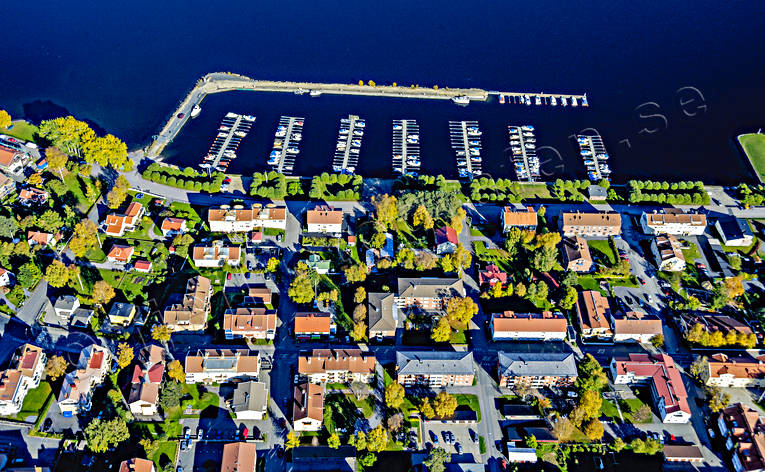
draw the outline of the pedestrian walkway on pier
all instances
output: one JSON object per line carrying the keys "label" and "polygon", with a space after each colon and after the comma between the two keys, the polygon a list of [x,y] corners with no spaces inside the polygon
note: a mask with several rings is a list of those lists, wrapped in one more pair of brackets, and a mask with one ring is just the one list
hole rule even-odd
{"label": "pedestrian walkway on pier", "polygon": [[333,163],[333,171],[338,173],[349,174],[355,173],[358,163],[362,141],[364,135],[365,125],[365,120],[356,115],[349,115],[349,117],[341,119],[340,126]]}
{"label": "pedestrian walkway on pier", "polygon": [[214,170],[224,172],[226,171],[231,161],[236,158],[236,151],[241,141],[249,132],[255,121],[255,117],[248,115],[241,115],[230,112],[223,119],[219,127],[218,132],[203,162],[200,166],[210,172]]}
{"label": "pedestrian walkway on pier", "polygon": [[294,169],[294,162],[296,157],[299,152],[299,144],[302,139],[302,130],[305,119],[301,117],[281,116],[275,135],[273,149],[270,154],[267,164],[271,166],[272,170],[285,175],[291,175]]}
{"label": "pedestrian walkway on pier", "polygon": [[455,150],[459,176],[463,178],[467,178],[471,179],[481,174],[481,163],[482,159],[480,154],[482,146],[480,138],[482,134],[478,126],[478,121],[450,121],[449,123],[451,146]]}
{"label": "pedestrian walkway on pier", "polygon": [[508,131],[513,163],[518,179],[522,181],[534,182],[540,177],[540,167],[539,160],[536,154],[536,139],[533,132],[534,127],[530,125],[525,125],[521,126],[508,126]]}
{"label": "pedestrian walkway on pier", "polygon": [[577,139],[580,149],[580,154],[587,169],[589,179],[593,181],[598,181],[602,179],[610,180],[611,171],[607,163],[609,156],[604,145],[602,137],[598,134],[592,135],[577,135]]}
{"label": "pedestrian walkway on pier", "polygon": [[421,164],[420,157],[420,149],[419,144],[420,140],[419,131],[419,126],[415,120],[393,120],[393,170],[397,173],[404,175],[417,175]]}

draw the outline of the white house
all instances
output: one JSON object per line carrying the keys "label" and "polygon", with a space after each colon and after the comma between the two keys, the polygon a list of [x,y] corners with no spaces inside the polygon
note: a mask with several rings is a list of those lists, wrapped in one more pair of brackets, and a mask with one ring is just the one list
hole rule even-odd
{"label": "white house", "polygon": [[242,382],[237,385],[229,405],[238,420],[261,420],[265,418],[267,412],[268,400],[268,390],[265,383],[261,382]]}
{"label": "white house", "polygon": [[211,208],[208,212],[208,223],[212,232],[221,232],[225,233],[240,232],[247,232],[252,231],[258,228],[286,229],[286,219],[287,211],[286,207],[279,207],[270,204],[265,206],[258,204],[253,204],[251,208],[246,208],[239,206],[232,208],[226,205],[218,208]]}
{"label": "white house", "polygon": [[342,233],[343,219],[343,213],[342,209],[337,209],[326,206],[316,206],[315,209],[306,211],[306,224],[308,233],[324,233],[333,234]]}
{"label": "white house", "polygon": [[38,387],[48,360],[41,348],[25,343],[15,354],[11,362],[11,368],[0,372],[0,415],[5,416],[14,415],[20,412],[25,398],[29,391]]}
{"label": "white house", "polygon": [[58,398],[58,405],[63,417],[71,417],[81,411],[90,411],[93,389],[102,382],[111,367],[112,357],[110,351],[103,347],[93,344],[81,351],[76,371],[69,372],[65,377]]}
{"label": "white house", "polygon": [[745,246],[750,246],[753,242],[754,236],[746,220],[731,216],[719,218],[715,223],[715,227],[720,235],[722,241],[725,246],[734,246],[738,247]]}
{"label": "white house", "polygon": [[528,340],[549,341],[561,341],[565,340],[568,324],[565,316],[560,313],[545,312],[541,313],[515,313],[511,311],[491,314],[490,329],[494,341]]}
{"label": "white house", "polygon": [[12,279],[12,273],[4,268],[0,268],[0,287],[5,287],[11,285]]}
{"label": "white house", "polygon": [[659,234],[684,235],[700,235],[704,233],[707,225],[707,219],[705,214],[689,213],[685,213],[680,210],[666,210],[660,213],[656,212],[652,213],[645,212],[641,215],[640,222],[642,230],[645,234],[654,235]]}

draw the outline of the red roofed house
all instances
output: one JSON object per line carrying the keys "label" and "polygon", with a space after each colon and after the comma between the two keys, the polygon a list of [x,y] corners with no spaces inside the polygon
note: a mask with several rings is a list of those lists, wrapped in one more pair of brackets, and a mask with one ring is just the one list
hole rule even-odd
{"label": "red roofed house", "polygon": [[144,207],[138,202],[131,202],[124,214],[117,214],[113,213],[108,215],[104,223],[105,229],[105,233],[110,236],[119,237],[123,236],[125,232],[134,231],[136,225],[140,220],[144,213]]}
{"label": "red roofed house", "polygon": [[129,263],[131,259],[134,252],[134,248],[130,246],[114,245],[111,249],[107,256],[107,260],[114,263],[120,263],[124,264]]}
{"label": "red roofed house", "polygon": [[336,332],[336,326],[332,317],[329,313],[313,312],[299,312],[295,314],[294,323],[294,333],[297,338],[302,339],[314,339],[331,337]]}
{"label": "red roofed house", "polygon": [[134,263],[134,269],[139,272],[147,273],[151,272],[153,265],[154,264],[150,261],[144,260],[139,260]]}
{"label": "red roofed house", "polygon": [[155,472],[155,469],[153,461],[145,459],[139,458],[132,458],[121,462],[119,472]]}
{"label": "red roofed house", "polygon": [[521,340],[562,341],[566,338],[568,324],[565,315],[548,311],[541,313],[515,313],[511,310],[500,313],[491,314],[490,327],[493,341]]}
{"label": "red roofed house", "polygon": [[458,242],[457,232],[452,228],[447,226],[435,229],[436,253],[440,255],[453,253],[456,249]]}
{"label": "red roofed house", "polygon": [[127,400],[130,410],[134,415],[151,416],[158,414],[158,405],[160,385],[163,378],[165,366],[165,349],[155,345],[147,345],[141,349],[138,355],[138,364],[134,366],[130,390]]}
{"label": "red roofed house", "polygon": [[518,210],[509,206],[505,206],[501,218],[504,233],[509,231],[513,228],[518,228],[524,230],[535,230],[537,227],[537,212],[532,207],[528,207],[524,210]]}
{"label": "red roofed house", "polygon": [[41,348],[29,344],[25,344],[19,348],[12,359],[8,370],[0,371],[0,415],[7,416],[16,414],[20,412],[26,396],[29,391],[38,387],[44,372],[47,360],[46,356]]}
{"label": "red roofed house", "polygon": [[11,278],[13,274],[9,271],[3,268],[0,268],[0,287],[5,287],[10,285],[11,283]]}
{"label": "red roofed house", "polygon": [[688,402],[688,396],[683,383],[681,375],[670,356],[663,354],[652,355],[631,353],[626,357],[613,358],[610,365],[611,373],[615,384],[648,385],[650,389],[653,400],[663,423],[689,423],[691,412]]}
{"label": "red roofed house", "polygon": [[495,264],[489,264],[484,271],[479,272],[479,283],[481,286],[486,285],[493,287],[497,282],[504,286],[507,282],[507,274],[499,269]]}
{"label": "red roofed house", "polygon": [[733,469],[737,472],[759,472],[765,470],[765,420],[758,411],[741,403],[737,403],[723,410],[718,418],[717,423],[721,433],[726,440],[725,445],[728,450],[732,452],[732,460]]}
{"label": "red roofed house", "polygon": [[31,187],[20,190],[18,198],[20,202],[26,206],[33,204],[44,204],[49,197],[49,193],[45,191],[36,188]]}
{"label": "red roofed house", "polygon": [[22,169],[24,165],[24,155],[17,151],[4,146],[0,146],[0,170],[16,173]]}
{"label": "red roofed house", "polygon": [[171,237],[175,236],[179,234],[183,234],[187,232],[187,227],[185,219],[170,217],[166,217],[163,221],[161,225],[161,230],[164,237]]}
{"label": "red roofed house", "polygon": [[39,231],[28,231],[27,236],[27,241],[30,247],[37,245],[44,246],[55,246],[57,240],[57,236],[61,236]]}

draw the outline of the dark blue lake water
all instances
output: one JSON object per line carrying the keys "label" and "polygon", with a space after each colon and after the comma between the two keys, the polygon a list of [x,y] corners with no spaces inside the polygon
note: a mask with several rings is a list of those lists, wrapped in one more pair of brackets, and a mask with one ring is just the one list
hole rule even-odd
{"label": "dark blue lake water", "polygon": [[221,116],[228,111],[257,115],[256,127],[244,141],[232,171],[263,170],[278,116],[292,114],[307,117],[296,173],[309,174],[329,169],[339,119],[352,113],[368,119],[359,168],[363,174],[390,176],[392,118],[416,118],[421,124],[423,172],[454,174],[457,166],[447,140],[449,119],[477,119],[484,132],[484,170],[497,177],[515,178],[504,150],[507,124],[534,124],[539,145],[552,148],[540,152],[548,178],[585,175],[570,134],[593,127],[606,139],[616,182],[633,176],[702,179],[708,182],[733,183],[750,178],[750,171],[733,144],[733,136],[765,124],[765,56],[762,2],[691,0],[660,2],[615,0],[582,2],[543,0],[531,2],[477,0],[473,2],[433,1],[342,2],[334,1],[164,1],[100,2],[39,0],[4,4],[3,39],[5,66],[0,74],[0,107],[35,121],[69,112],[119,136],[135,147],[146,144],[199,76],[211,71],[231,71],[266,79],[353,82],[370,79],[382,83],[477,87],[503,90],[588,93],[591,105],[587,110],[480,103],[461,108],[447,103],[366,98],[240,93],[213,95],[204,100],[202,116],[191,122],[167,151],[169,162],[196,165],[209,146]]}

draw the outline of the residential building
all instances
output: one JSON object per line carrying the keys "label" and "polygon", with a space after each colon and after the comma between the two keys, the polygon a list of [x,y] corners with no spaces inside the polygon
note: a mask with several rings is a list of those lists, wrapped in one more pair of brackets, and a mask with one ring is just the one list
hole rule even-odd
{"label": "residential building", "polygon": [[276,312],[272,310],[268,310],[264,307],[250,308],[239,307],[234,309],[227,309],[224,314],[223,321],[223,328],[226,339],[245,338],[274,340],[277,320]]}
{"label": "residential building", "polygon": [[37,231],[33,231],[31,230],[27,232],[27,241],[30,247],[33,247],[37,245],[45,247],[46,246],[52,247],[56,245],[57,239],[57,235],[45,232]]}
{"label": "residential building", "polygon": [[396,369],[397,381],[404,386],[427,386],[431,388],[440,388],[450,386],[472,386],[475,374],[473,356],[472,352],[422,351],[397,351],[396,356]]}
{"label": "residential building", "polygon": [[599,237],[616,236],[621,234],[621,215],[618,213],[602,212],[563,212],[560,216],[560,225],[563,236],[570,237],[576,235],[586,237]]}
{"label": "residential building", "polygon": [[740,388],[761,387],[765,387],[765,356],[760,356],[756,358],[746,355],[739,357],[730,357],[726,354],[719,353],[708,357],[708,371],[706,375],[706,385],[726,388],[733,387]]}
{"label": "residential building", "polygon": [[244,300],[243,304],[249,306],[264,306],[267,308],[273,308],[273,294],[270,288],[266,286],[250,286]]}
{"label": "residential building", "polygon": [[536,230],[538,218],[537,217],[537,213],[532,207],[528,207],[524,210],[518,210],[510,206],[505,206],[501,216],[501,223],[503,227],[503,231],[506,233],[513,228],[518,228],[522,230]]}
{"label": "residential building", "polygon": [[19,173],[23,168],[25,164],[25,155],[17,150],[4,146],[0,146],[0,170],[7,173]]}
{"label": "residential building", "polygon": [[66,374],[57,400],[60,411],[64,417],[70,417],[82,411],[90,411],[93,391],[96,386],[102,383],[106,375],[111,369],[112,355],[107,348],[93,344],[83,349],[80,354],[76,370]]}
{"label": "residential building", "polygon": [[154,264],[150,261],[146,260],[139,260],[134,263],[133,267],[135,271],[145,273],[150,273]]}
{"label": "residential building", "polygon": [[307,383],[297,384],[294,389],[293,402],[293,427],[295,431],[320,431],[322,427],[324,406],[324,386],[319,384]]}
{"label": "residential building", "polygon": [[118,302],[112,303],[112,305],[108,315],[109,322],[115,326],[128,326],[132,323],[134,318],[137,313],[137,307],[133,304]]}
{"label": "residential building", "polygon": [[119,472],[155,472],[154,462],[150,460],[139,458],[132,458],[121,462]]}
{"label": "residential building", "polygon": [[448,226],[437,228],[435,232],[436,254],[440,255],[453,253],[456,249],[458,244],[458,238],[455,229]]}
{"label": "residential building", "polygon": [[587,189],[587,199],[593,201],[593,200],[598,201],[603,201],[607,199],[608,195],[608,190],[605,188],[597,184],[590,184]]}
{"label": "residential building", "polygon": [[633,385],[648,385],[655,405],[660,417],[664,423],[686,423],[690,421],[691,412],[688,402],[688,397],[680,373],[671,357],[665,354],[638,354],[632,353],[625,357],[614,357],[610,364],[610,368],[614,384]]}
{"label": "residential building", "polygon": [[479,272],[479,284],[482,286],[487,286],[492,287],[498,283],[502,286],[506,285],[507,281],[507,274],[499,269],[499,267],[494,264],[488,264],[484,270]]}
{"label": "residential building", "polygon": [[222,242],[217,241],[211,246],[194,246],[192,256],[194,264],[198,267],[221,267],[227,264],[231,266],[240,266],[241,249],[237,246],[224,246]]}
{"label": "residential building", "polygon": [[356,452],[356,448],[352,446],[343,445],[337,448],[332,448],[325,446],[300,446],[292,449],[291,462],[287,464],[287,472],[357,472]]}
{"label": "residential building", "polygon": [[654,237],[651,243],[651,251],[655,261],[659,270],[664,271],[671,271],[678,272],[684,270],[686,263],[685,258],[681,250],[681,243],[675,236],[668,234],[662,234]]}
{"label": "residential building", "polygon": [[266,417],[269,397],[266,383],[249,381],[250,382],[241,382],[237,384],[229,405],[237,420],[262,420]]}
{"label": "residential building", "polygon": [[586,240],[580,236],[576,235],[563,238],[561,242],[561,250],[564,270],[580,273],[586,273],[591,271],[593,266],[593,262],[588,245]]}
{"label": "residential building", "polygon": [[19,202],[26,206],[29,206],[33,204],[42,204],[46,203],[49,197],[49,193],[45,191],[32,187],[28,187],[21,190],[18,196]]}
{"label": "residential building", "polygon": [[85,329],[89,329],[91,325],[91,320],[94,316],[94,312],[92,309],[80,307],[74,311],[69,321],[69,326],[73,328]]}
{"label": "residential building", "polygon": [[305,263],[309,269],[314,269],[318,274],[323,275],[328,273],[331,269],[331,260],[323,260],[319,254],[311,253]]}
{"label": "residential building", "polygon": [[68,324],[76,310],[80,307],[80,301],[76,296],[70,295],[62,295],[57,298],[53,306],[54,312],[64,325]]}
{"label": "residential building", "polygon": [[257,460],[256,443],[236,442],[223,445],[223,452],[221,460],[221,472],[255,472]]}
{"label": "residential building", "polygon": [[145,212],[143,205],[134,201],[129,204],[124,214],[116,213],[108,214],[104,223],[104,231],[108,236],[117,237],[121,237],[127,232],[134,231],[136,226],[140,221]]}
{"label": "residential building", "polygon": [[622,312],[612,313],[610,322],[614,333],[613,340],[616,342],[628,342],[649,343],[652,337],[663,334],[661,319],[656,316],[637,311]]}
{"label": "residential building", "polygon": [[574,353],[544,353],[512,352],[498,352],[498,378],[500,387],[513,388],[519,384],[523,384],[531,388],[567,387],[573,385],[578,375]]}
{"label": "residential building", "polygon": [[395,294],[389,293],[372,292],[368,294],[367,310],[368,316],[369,336],[370,340],[375,339],[378,341],[395,337],[399,321],[399,313],[398,309],[395,305]]}
{"label": "residential building", "polygon": [[11,285],[13,277],[14,277],[13,273],[3,268],[0,268],[0,287],[7,287]]}
{"label": "residential building", "polygon": [[286,219],[287,211],[286,207],[278,207],[271,205],[264,206],[260,204],[254,204],[249,208],[238,207],[232,208],[225,206],[217,208],[212,208],[208,210],[208,222],[211,232],[233,233],[234,232],[247,232],[252,231],[257,228],[269,228],[286,230]]}
{"label": "residential building", "polygon": [[164,238],[173,237],[179,235],[184,234],[188,231],[186,219],[171,217],[167,217],[163,219],[160,228]]}
{"label": "residential building", "polygon": [[113,263],[125,264],[129,263],[134,253],[134,248],[131,246],[118,245],[114,244],[107,255],[107,260]]}
{"label": "residential building", "polygon": [[2,174],[0,174],[0,198],[4,198],[9,195],[16,192],[16,184],[13,180]]}
{"label": "residential building", "polygon": [[731,452],[733,469],[737,472],[760,472],[765,470],[765,420],[758,411],[741,403],[737,403],[723,410],[718,418],[717,423],[722,436],[726,438],[725,447]]}
{"label": "residential building", "polygon": [[530,340],[547,341],[561,341],[565,340],[568,325],[566,317],[561,313],[554,313],[547,311],[540,313],[516,313],[512,311],[491,314],[490,329],[494,341]]}
{"label": "residential building", "polygon": [[314,349],[311,354],[302,355],[298,357],[298,374],[306,377],[310,383],[345,383],[358,382],[371,383],[375,377],[376,359],[374,355],[357,349],[332,350],[328,349]]}
{"label": "residential building", "polygon": [[333,337],[337,329],[334,318],[330,313],[316,312],[296,312],[294,319],[294,335],[299,339],[321,339]]}
{"label": "residential building", "polygon": [[158,405],[160,390],[165,368],[165,349],[155,345],[147,345],[140,350],[138,356],[138,362],[134,367],[127,403],[132,414],[143,416],[152,416],[158,414]]}
{"label": "residential building", "polygon": [[182,331],[204,331],[207,326],[207,319],[210,312],[210,301],[212,294],[212,285],[210,279],[202,276],[197,276],[188,280],[186,287],[186,292],[182,295],[177,294],[171,297],[168,304],[163,313],[163,323],[173,331],[177,332]]}
{"label": "residential building", "polygon": [[707,225],[707,219],[705,214],[695,213],[686,213],[679,209],[667,209],[660,213],[655,212],[651,213],[645,212],[641,215],[640,222],[643,233],[651,235],[668,234],[678,236],[700,235],[704,233]]}
{"label": "residential building", "polygon": [[685,445],[665,444],[663,448],[662,453],[666,462],[683,462],[696,463],[700,464],[704,462],[704,457],[699,447],[695,445]]}
{"label": "residential building", "polygon": [[581,332],[583,338],[598,340],[612,340],[613,334],[609,321],[611,314],[610,306],[607,298],[597,291],[589,290],[579,293],[576,305],[577,317]]}
{"label": "residential building", "polygon": [[195,354],[187,356],[185,361],[186,383],[203,383],[207,384],[216,383],[223,383],[234,380],[249,380],[258,378],[260,366],[260,358],[257,352],[244,349],[205,349],[199,351]]}
{"label": "residential building", "polygon": [[722,242],[725,246],[744,247],[753,245],[754,236],[746,219],[740,219],[733,216],[720,217],[714,224],[721,238]]}
{"label": "residential building", "polygon": [[44,372],[47,361],[47,357],[41,348],[28,344],[24,344],[14,354],[8,369],[0,372],[0,416],[6,416],[15,415],[21,411],[24,400],[29,391],[38,387]]}
{"label": "residential building", "polygon": [[343,219],[343,213],[342,209],[337,209],[327,206],[317,206],[312,210],[307,210],[305,219],[308,233],[322,233],[335,234],[342,233]]}
{"label": "residential building", "polygon": [[752,328],[742,321],[720,313],[708,312],[695,312],[693,313],[682,313],[678,316],[677,321],[681,330],[684,334],[690,330],[696,325],[700,325],[703,331],[711,334],[719,330],[725,338],[729,332],[735,332],[737,336],[741,337],[746,336],[751,336],[754,334]]}
{"label": "residential building", "polygon": [[414,306],[427,310],[438,310],[444,308],[448,299],[455,297],[463,297],[467,295],[461,278],[429,278],[423,277],[421,278],[398,278],[398,295],[396,298],[396,306],[400,308],[406,308]]}

